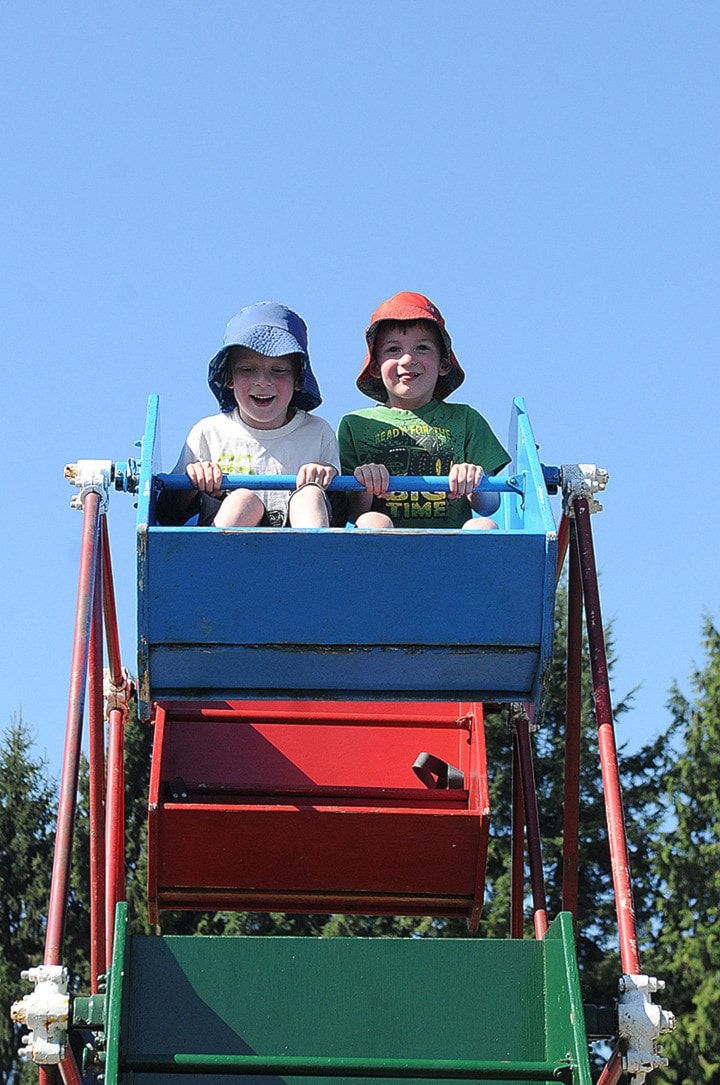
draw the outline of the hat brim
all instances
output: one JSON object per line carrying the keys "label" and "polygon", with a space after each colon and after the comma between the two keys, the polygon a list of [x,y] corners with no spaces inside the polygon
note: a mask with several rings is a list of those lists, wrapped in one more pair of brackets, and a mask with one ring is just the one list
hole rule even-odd
{"label": "hat brim", "polygon": [[[383,320],[377,320],[368,327],[366,334],[368,348],[356,385],[363,394],[381,403],[387,402],[388,394],[381,378],[372,372],[374,344],[377,330]],[[439,375],[433,395],[435,399],[444,400],[464,382],[465,374],[454,353],[449,335],[441,324],[435,323],[442,337],[445,348],[444,359],[451,365],[448,373]],[[426,314],[419,315],[413,314],[412,320],[428,319]]]}
{"label": "hat brim", "polygon": [[233,337],[234,341],[225,345],[211,360],[208,367],[208,383],[223,412],[233,411],[237,405],[232,389],[226,384],[226,364],[229,351],[235,346],[244,346],[266,357],[278,357],[288,354],[298,354],[301,359],[301,388],[295,391],[290,405],[297,409],[309,411],[319,406],[322,400],[318,386],[311,368],[307,352],[294,336],[286,329],[267,325],[257,325],[239,332]]}

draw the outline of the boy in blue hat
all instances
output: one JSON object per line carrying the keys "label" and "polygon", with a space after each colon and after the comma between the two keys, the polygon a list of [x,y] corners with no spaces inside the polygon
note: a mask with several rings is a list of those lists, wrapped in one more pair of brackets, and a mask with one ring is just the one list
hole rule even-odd
{"label": "boy in blue hat", "polygon": [[[195,490],[164,492],[159,503],[159,518],[166,523],[183,523],[197,512],[200,527],[279,526],[321,528],[330,526],[332,515],[326,488],[339,471],[339,457],[336,436],[327,422],[309,413],[323,401],[311,367],[305,321],[287,307],[272,301],[244,307],[227,325],[223,347],[210,361],[207,381],[221,408],[220,413],[200,420],[192,427],[172,473],[187,473]],[[298,476],[296,491],[251,491],[242,489],[220,493],[222,474],[285,474]]]}

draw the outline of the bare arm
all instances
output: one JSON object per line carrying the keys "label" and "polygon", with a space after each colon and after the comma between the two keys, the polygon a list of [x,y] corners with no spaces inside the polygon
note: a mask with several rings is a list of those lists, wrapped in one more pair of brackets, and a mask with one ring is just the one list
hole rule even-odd
{"label": "bare arm", "polygon": [[298,488],[309,483],[314,483],[326,489],[330,483],[338,474],[338,470],[334,465],[325,463],[309,463],[301,466],[297,473],[296,484]]}
{"label": "bare arm", "polygon": [[473,492],[484,476],[483,468],[479,465],[464,463],[454,464],[449,473],[449,496],[452,500],[462,496],[467,496],[474,511],[482,515],[486,515],[496,511],[500,503],[500,496],[495,493],[489,493]]}
{"label": "bare arm", "polygon": [[389,480],[389,473],[384,464],[362,464],[355,468],[354,476],[358,482],[365,486],[365,491],[348,493],[348,509],[350,517],[354,522],[362,514],[371,510],[373,497],[384,499],[387,495]]}
{"label": "bare arm", "polygon": [[198,461],[187,465],[186,473],[193,485],[193,490],[163,490],[159,496],[157,509],[158,519],[161,523],[172,526],[183,524],[199,510],[199,493],[203,492],[215,497],[219,496],[222,479],[222,472],[218,464],[207,461]]}

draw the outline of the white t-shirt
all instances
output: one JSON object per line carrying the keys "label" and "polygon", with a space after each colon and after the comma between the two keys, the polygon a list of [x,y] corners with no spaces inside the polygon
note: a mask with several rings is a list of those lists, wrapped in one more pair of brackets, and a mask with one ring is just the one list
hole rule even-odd
{"label": "white t-shirt", "polygon": [[[302,465],[308,463],[322,463],[334,465],[339,471],[339,456],[337,440],[334,431],[325,420],[298,409],[290,421],[280,428],[265,430],[251,428],[243,422],[237,408],[231,412],[218,414],[202,419],[195,424],[189,434],[172,473],[184,473],[188,464],[202,460],[218,463],[225,474],[272,474],[295,475]],[[281,523],[287,513],[290,491],[257,491],[257,495],[264,503],[271,520],[276,520],[272,512],[280,513]]]}

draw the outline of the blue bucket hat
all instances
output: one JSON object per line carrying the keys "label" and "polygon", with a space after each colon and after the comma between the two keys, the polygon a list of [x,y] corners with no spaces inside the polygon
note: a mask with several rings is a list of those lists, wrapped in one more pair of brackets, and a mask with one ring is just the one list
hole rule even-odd
{"label": "blue bucket hat", "polygon": [[227,385],[226,363],[230,348],[234,346],[244,346],[268,357],[276,357],[287,354],[297,354],[301,357],[300,389],[295,391],[290,404],[297,409],[309,411],[319,406],[322,400],[318,384],[312,371],[307,340],[307,328],[301,317],[286,306],[273,302],[262,302],[242,308],[228,323],[224,338],[224,347],[210,360],[208,372],[208,383],[223,412],[231,412],[237,405],[233,392]]}

